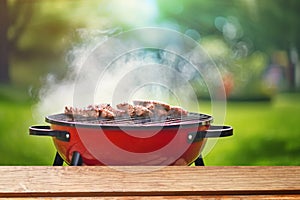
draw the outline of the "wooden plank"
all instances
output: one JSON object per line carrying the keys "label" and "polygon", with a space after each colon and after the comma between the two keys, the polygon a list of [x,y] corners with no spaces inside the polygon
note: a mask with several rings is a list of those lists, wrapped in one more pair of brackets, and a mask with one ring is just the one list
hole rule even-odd
{"label": "wooden plank", "polygon": [[27,166],[2,166],[0,169],[0,197],[80,197],[107,196],[111,197],[132,196],[170,196],[205,196],[218,195],[222,196],[243,195],[300,195],[300,167],[293,166],[287,167],[204,167],[172,166],[160,168],[154,167],[144,167],[140,166],[132,167],[94,167],[90,166],[74,167],[65,166],[63,167]]}
{"label": "wooden plank", "polygon": [[[189,199],[189,200],[210,199],[226,199],[231,199],[229,200],[236,199],[241,199],[262,200],[278,199],[283,200],[299,200],[299,195],[228,195],[224,196],[208,195],[210,196],[204,195],[197,195],[193,196],[189,195],[191,196],[151,196],[149,199],[149,196],[121,196],[113,197],[115,196],[110,196],[98,197],[100,196],[92,197],[47,197],[42,199],[46,199],[53,200],[65,198],[72,200],[98,199],[105,200],[150,200],[148,199],[155,200],[159,200],[163,199],[168,200],[184,200]],[[26,200],[33,200],[39,198],[37,197],[26,197]],[[20,198],[16,197],[18,198],[10,198],[14,200],[20,200],[25,198]]]}

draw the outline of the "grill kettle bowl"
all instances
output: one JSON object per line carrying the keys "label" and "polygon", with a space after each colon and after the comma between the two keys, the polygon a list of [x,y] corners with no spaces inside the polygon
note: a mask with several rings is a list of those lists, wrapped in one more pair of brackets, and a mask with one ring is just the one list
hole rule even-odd
{"label": "grill kettle bowl", "polygon": [[[212,117],[207,115],[197,120],[173,122],[168,124],[162,123],[148,124],[101,124],[79,123],[58,119],[62,114],[46,116],[46,120],[52,126],[31,126],[29,129],[29,135],[52,136],[54,144],[59,154],[67,164],[71,164],[72,157],[75,151],[79,153],[85,165],[172,165],[183,164],[188,165],[198,158],[208,138],[213,137],[225,137],[233,134],[233,129],[229,126],[217,126],[211,125]],[[194,114],[199,116],[204,114]]]}

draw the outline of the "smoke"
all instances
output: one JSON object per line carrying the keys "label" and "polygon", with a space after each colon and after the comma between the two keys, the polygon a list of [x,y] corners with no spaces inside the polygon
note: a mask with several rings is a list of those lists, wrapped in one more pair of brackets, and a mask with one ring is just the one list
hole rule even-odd
{"label": "smoke", "polygon": [[43,81],[43,85],[40,89],[38,97],[39,97],[39,101],[34,107],[34,114],[37,120],[41,119],[45,116],[56,113],[61,113],[66,105],[73,105],[73,97],[75,85],[77,79],[81,79],[86,75],[80,74],[81,68],[88,57],[96,46],[104,42],[111,35],[121,30],[117,29],[103,30],[97,30],[77,29],[71,36],[72,39],[71,44],[72,48],[66,53],[65,58],[67,65],[67,72],[65,76],[62,80],[57,79],[55,75],[50,73],[45,77]]}
{"label": "smoke", "polygon": [[[78,29],[76,33],[81,42],[75,45],[66,55],[66,59],[68,62],[68,72],[64,79],[58,81],[54,76],[50,74],[46,77],[44,86],[40,89],[39,96],[40,100],[34,109],[40,118],[51,114],[63,112],[65,106],[85,107],[91,104],[110,103],[113,105],[124,102],[130,102],[135,99],[147,99],[163,101],[174,105],[178,105],[195,112],[199,112],[198,98],[199,94],[208,94],[214,99],[222,97],[222,82],[218,71],[208,55],[199,46],[195,41],[190,38],[172,30],[156,28],[144,28],[126,32],[121,32],[117,29],[105,31]],[[220,112],[224,111],[223,107]]]}

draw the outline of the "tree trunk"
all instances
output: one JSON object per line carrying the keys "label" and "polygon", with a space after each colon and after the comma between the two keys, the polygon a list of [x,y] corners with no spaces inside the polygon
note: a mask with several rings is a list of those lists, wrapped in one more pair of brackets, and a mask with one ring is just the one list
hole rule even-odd
{"label": "tree trunk", "polygon": [[8,39],[7,35],[9,22],[8,9],[7,0],[0,0],[0,83],[8,83],[10,82],[9,69],[9,50]]}

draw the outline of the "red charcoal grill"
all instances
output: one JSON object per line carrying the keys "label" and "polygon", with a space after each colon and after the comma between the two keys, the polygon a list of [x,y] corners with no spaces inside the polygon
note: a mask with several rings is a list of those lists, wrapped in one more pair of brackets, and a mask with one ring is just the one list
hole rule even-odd
{"label": "red charcoal grill", "polygon": [[57,150],[53,165],[56,166],[63,165],[63,161],[72,166],[79,165],[182,165],[180,164],[189,165],[193,163],[197,166],[203,166],[204,164],[201,154],[201,152],[208,138],[219,137],[225,137],[233,135],[233,129],[229,126],[219,126],[211,125],[213,118],[209,115],[198,113],[190,113],[186,116],[182,116],[178,118],[155,119],[138,117],[134,118],[127,118],[113,119],[77,117],[62,114],[58,114],[47,116],[44,120],[52,125],[50,126],[30,126],[29,131],[30,135],[48,136],[52,136],[54,144]]}

